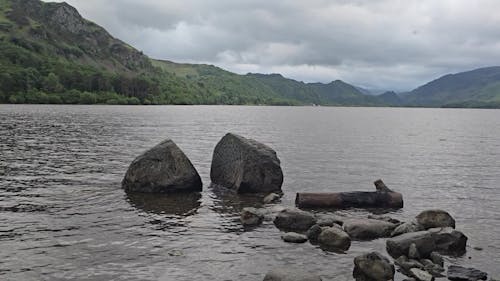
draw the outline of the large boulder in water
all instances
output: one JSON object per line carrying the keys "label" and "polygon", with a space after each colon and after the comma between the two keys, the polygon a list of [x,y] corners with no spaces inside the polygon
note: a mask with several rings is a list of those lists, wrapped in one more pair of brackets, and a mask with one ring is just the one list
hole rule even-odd
{"label": "large boulder in water", "polygon": [[280,162],[274,150],[267,146],[254,140],[245,138],[228,132],[219,142],[215,148],[212,161],[210,174],[212,182],[219,185],[236,190],[240,193],[267,193],[275,191],[281,191],[281,187],[283,182],[283,174],[280,166]]}
{"label": "large boulder in water", "polygon": [[358,256],[354,259],[355,268],[354,266],[353,276],[356,281],[383,281],[394,280],[395,270],[394,265],[390,263],[389,259],[377,252],[374,252]]}
{"label": "large boulder in water", "polygon": [[158,193],[168,193],[194,191],[202,191],[202,182],[198,173],[190,161],[180,148],[171,140],[167,139],[151,149],[136,158],[130,165],[122,182],[122,186],[126,191],[135,192]]}
{"label": "large boulder in water", "polygon": [[416,218],[418,224],[422,226],[426,229],[442,227],[450,227],[455,228],[455,221],[453,217],[447,212],[442,210],[427,210],[420,213]]}

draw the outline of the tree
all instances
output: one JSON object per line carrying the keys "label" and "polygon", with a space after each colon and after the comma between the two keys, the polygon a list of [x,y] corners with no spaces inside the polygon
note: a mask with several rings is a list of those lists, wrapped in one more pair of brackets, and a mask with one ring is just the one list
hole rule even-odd
{"label": "tree", "polygon": [[47,92],[50,93],[58,93],[62,91],[63,91],[64,88],[63,87],[59,80],[59,77],[55,74],[51,72],[52,73],[49,73],[47,77],[44,78],[42,85],[42,89]]}

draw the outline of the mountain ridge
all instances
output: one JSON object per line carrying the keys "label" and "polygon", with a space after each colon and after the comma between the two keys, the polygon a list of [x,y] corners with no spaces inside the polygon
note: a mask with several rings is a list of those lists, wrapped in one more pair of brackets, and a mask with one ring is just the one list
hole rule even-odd
{"label": "mountain ridge", "polygon": [[387,92],[377,95],[367,94],[366,90],[336,79],[328,83],[306,83],[284,77],[280,74],[261,74],[257,73],[237,74],[212,65],[178,63],[150,58],[126,43],[110,35],[104,28],[82,17],[76,9],[67,3],[45,2],[38,0],[0,0],[0,102],[9,103],[96,103],[119,104],[247,104],[292,105],[363,106],[419,106],[442,107],[500,107],[500,78],[499,67],[482,71],[476,70],[471,73],[447,75],[426,84],[410,92],[402,94]]}

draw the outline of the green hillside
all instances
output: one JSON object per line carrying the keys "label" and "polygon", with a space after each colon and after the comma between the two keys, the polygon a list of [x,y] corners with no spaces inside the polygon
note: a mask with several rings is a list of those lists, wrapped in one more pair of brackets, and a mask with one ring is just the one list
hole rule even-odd
{"label": "green hillside", "polygon": [[449,74],[428,83],[403,96],[404,104],[412,106],[449,107],[477,107],[500,108],[500,67],[488,67],[455,74]]}
{"label": "green hillside", "polygon": [[[280,75],[260,75],[256,74],[238,75],[210,65],[179,64],[167,61],[153,60],[127,44],[113,37],[101,27],[81,17],[76,9],[65,3],[47,3],[36,0],[0,0],[0,102],[15,103],[97,103],[120,104],[264,104],[287,105],[316,104],[341,105],[358,105],[364,101],[363,95],[354,87],[325,85],[307,84],[284,78]],[[336,99],[335,91],[343,92],[347,98]]]}

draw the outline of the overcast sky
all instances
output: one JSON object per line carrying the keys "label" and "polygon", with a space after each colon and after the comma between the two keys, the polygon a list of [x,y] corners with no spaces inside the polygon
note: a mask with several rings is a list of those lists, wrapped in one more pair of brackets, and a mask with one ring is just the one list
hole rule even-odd
{"label": "overcast sky", "polygon": [[83,16],[104,27],[112,34],[154,58],[183,62],[213,64],[237,73],[257,72],[262,73],[280,73],[287,77],[307,82],[327,82],[338,79],[367,88],[390,89],[400,91],[409,90],[447,73],[463,71],[485,66],[500,65],[500,0],[379,0],[310,0],[304,1],[294,0],[118,0],[66,0],[70,4],[75,6]]}

